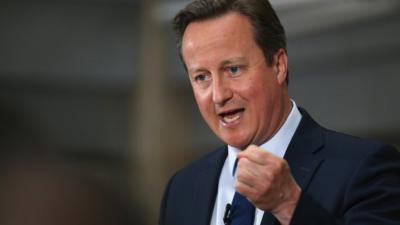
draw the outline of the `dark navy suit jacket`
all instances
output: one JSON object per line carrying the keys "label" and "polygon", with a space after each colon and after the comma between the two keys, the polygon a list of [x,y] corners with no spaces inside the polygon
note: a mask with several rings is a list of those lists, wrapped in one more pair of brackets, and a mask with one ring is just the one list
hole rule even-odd
{"label": "dark navy suit jacket", "polygon": [[[305,111],[301,110],[303,117],[291,141],[284,157],[289,163],[293,176],[302,189],[302,193],[290,224],[295,225],[400,225],[400,153],[392,147],[380,143],[365,140],[331,131],[319,126]],[[174,175],[169,181],[162,201],[159,221],[161,225],[209,225],[216,197],[220,173],[227,155],[227,147],[222,147],[191,164]],[[277,220],[269,213],[265,212],[261,225],[280,224]]]}

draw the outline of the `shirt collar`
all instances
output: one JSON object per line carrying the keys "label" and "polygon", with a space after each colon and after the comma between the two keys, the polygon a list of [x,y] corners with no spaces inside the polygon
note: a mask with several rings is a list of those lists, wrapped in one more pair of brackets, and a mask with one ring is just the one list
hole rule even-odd
{"label": "shirt collar", "polygon": [[[291,99],[292,105],[292,109],[284,123],[275,135],[264,143],[260,145],[261,148],[279,157],[283,158],[289,144],[301,120],[302,116],[300,112],[297,107],[296,103]],[[236,162],[236,156],[241,150],[238,149],[229,145],[228,146],[228,164],[230,171],[233,171],[235,160]]]}

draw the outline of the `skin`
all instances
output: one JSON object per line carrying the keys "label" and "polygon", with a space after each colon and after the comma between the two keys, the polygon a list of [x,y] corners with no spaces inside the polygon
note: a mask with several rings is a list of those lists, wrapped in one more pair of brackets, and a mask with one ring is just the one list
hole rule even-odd
{"label": "skin", "polygon": [[221,16],[190,23],[186,29],[182,41],[182,53],[197,104],[204,119],[215,134],[227,144],[243,150],[238,156],[239,160],[237,172],[236,191],[247,197],[256,207],[266,211],[270,211],[282,224],[289,224],[300,194],[301,190],[292,177],[289,167],[286,161],[257,147],[272,137],[282,125],[286,119],[292,107],[290,101],[286,82],[287,70],[287,55],[283,49],[279,49],[274,56],[274,61],[270,66],[267,62],[262,51],[254,40],[252,27],[248,18],[235,12],[229,12]]}

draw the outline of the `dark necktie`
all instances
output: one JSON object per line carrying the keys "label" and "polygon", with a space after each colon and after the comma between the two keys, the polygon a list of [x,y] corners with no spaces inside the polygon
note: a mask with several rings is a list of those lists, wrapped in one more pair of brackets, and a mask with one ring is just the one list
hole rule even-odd
{"label": "dark necktie", "polygon": [[[233,198],[231,210],[230,217],[231,222],[230,225],[253,225],[254,220],[255,208],[246,198],[237,192],[235,192],[234,198]],[[234,166],[233,171],[233,175],[235,175],[238,160],[236,160]]]}

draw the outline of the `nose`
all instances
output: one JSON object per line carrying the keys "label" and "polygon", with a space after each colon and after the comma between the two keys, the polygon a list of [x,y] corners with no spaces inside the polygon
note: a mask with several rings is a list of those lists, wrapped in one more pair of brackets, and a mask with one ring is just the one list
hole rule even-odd
{"label": "nose", "polygon": [[223,105],[232,98],[233,94],[233,93],[227,82],[222,78],[216,78],[213,80],[212,95],[214,104],[219,105]]}

